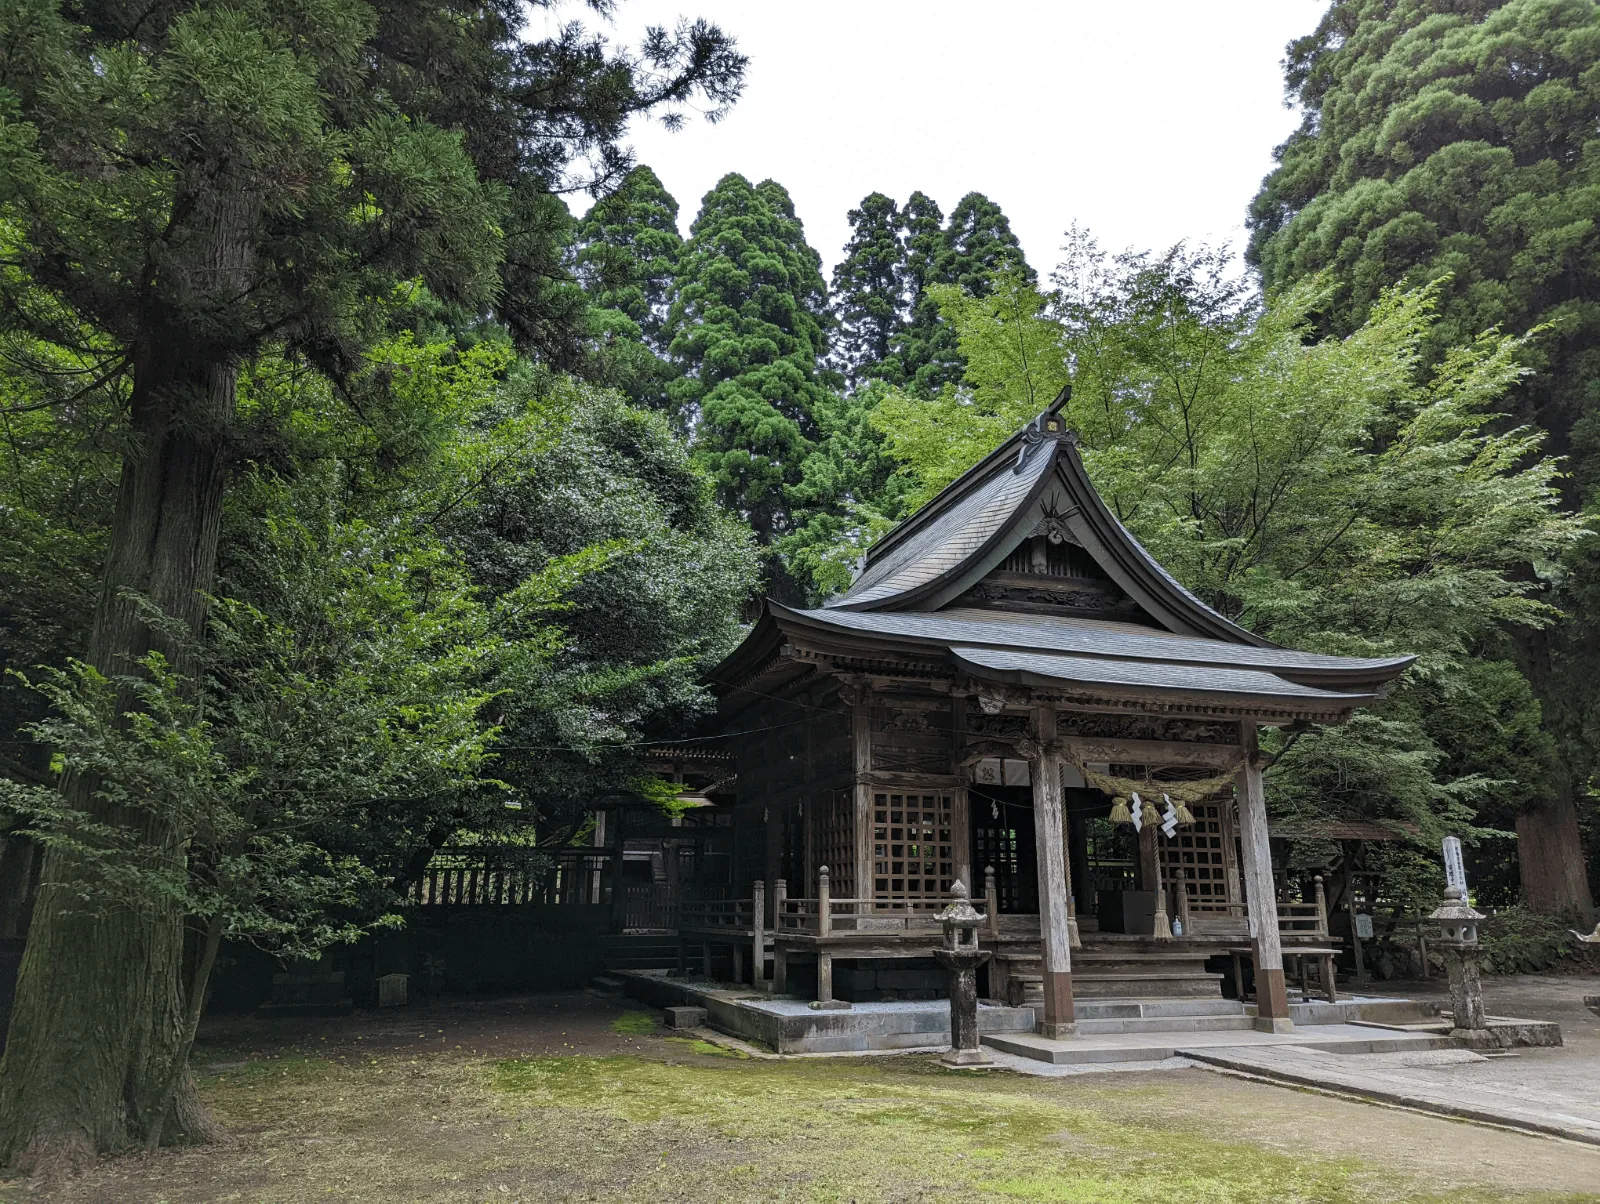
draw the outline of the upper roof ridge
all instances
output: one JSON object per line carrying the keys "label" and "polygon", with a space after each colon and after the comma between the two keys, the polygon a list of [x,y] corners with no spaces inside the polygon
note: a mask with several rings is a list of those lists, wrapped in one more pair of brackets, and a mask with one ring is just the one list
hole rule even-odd
{"label": "upper roof ridge", "polygon": [[[927,503],[894,527],[867,550],[861,563],[864,570],[952,507],[992,472],[995,467],[1009,458],[1014,448],[1028,439],[1031,429],[1039,432],[1029,446],[1036,447],[1045,442],[1044,433],[1048,420],[1057,418],[1072,397],[1072,387],[1069,382],[1047,407],[976,464],[964,472]],[[1060,433],[1053,427],[1048,428],[1055,437],[1048,441],[1069,441],[1071,446],[1078,447],[1079,437],[1060,422]],[[1019,454],[1013,466],[1014,471],[1020,471],[1031,455]]]}

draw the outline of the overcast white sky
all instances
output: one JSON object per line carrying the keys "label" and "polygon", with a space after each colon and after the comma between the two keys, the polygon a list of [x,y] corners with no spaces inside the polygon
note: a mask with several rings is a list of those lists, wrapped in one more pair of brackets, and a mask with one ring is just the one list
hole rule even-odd
{"label": "overcast white sky", "polygon": [[[1055,264],[1062,231],[1077,220],[1108,249],[1164,247],[1181,239],[1243,245],[1245,209],[1297,117],[1283,106],[1281,61],[1286,42],[1313,29],[1326,0],[1088,0],[956,2],[952,0],[623,0],[612,33],[633,43],[646,24],[674,24],[680,15],[704,16],[734,35],[751,61],[744,96],[717,126],[694,117],[676,135],[640,121],[630,135],[640,161],[652,166],[678,200],[685,234],[706,191],[728,171],[777,180],[790,190],[808,236],[831,271],[849,234],[846,212],[874,189],[902,201],[919,187],[948,211],[966,191],[981,190],[1004,208],[1032,265],[1044,274]],[[574,4],[558,12],[558,20],[584,15]]]}

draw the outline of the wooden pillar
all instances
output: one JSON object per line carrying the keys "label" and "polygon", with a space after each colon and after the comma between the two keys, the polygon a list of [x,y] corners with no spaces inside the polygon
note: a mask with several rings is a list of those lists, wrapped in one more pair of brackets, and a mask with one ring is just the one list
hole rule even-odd
{"label": "wooden pillar", "polygon": [[624,809],[619,805],[613,811],[614,822],[612,868],[612,925],[615,932],[623,932],[626,925],[626,888],[623,869],[625,860]]}
{"label": "wooden pillar", "polygon": [[787,889],[786,879],[780,878],[774,883],[773,898],[772,923],[774,935],[774,969],[772,985],[772,992],[776,995],[785,993],[787,989],[787,951],[780,941],[784,931],[784,917]]}
{"label": "wooden pillar", "polygon": [[1248,720],[1242,724],[1241,742],[1245,758],[1236,776],[1240,842],[1248,906],[1253,936],[1258,1014],[1255,1027],[1264,1031],[1292,1032],[1284,974],[1256,726]]}
{"label": "wooden pillar", "polygon": [[[854,829],[854,870],[850,896],[858,899],[873,899],[873,820],[871,770],[871,723],[868,686],[863,685],[858,690],[857,701],[852,710],[852,725]],[[872,909],[869,903],[865,910]]]}
{"label": "wooden pillar", "polygon": [[1037,1031],[1050,1038],[1068,1037],[1075,1032],[1075,1015],[1071,979],[1070,935],[1066,897],[1067,885],[1063,854],[1063,812],[1059,754],[1055,747],[1057,732],[1055,710],[1049,706],[1033,708],[1034,739],[1037,746],[1031,769],[1034,810],[1043,972],[1044,1014]]}
{"label": "wooden pillar", "polygon": [[766,909],[765,888],[763,880],[756,880],[753,885],[752,914],[752,925],[753,929],[751,950],[752,962],[751,982],[753,987],[760,988],[765,980],[765,925]]}
{"label": "wooden pillar", "polygon": [[[970,809],[969,794],[964,785],[953,789],[951,810],[953,867],[954,877],[962,881],[968,888],[970,898],[977,898],[981,884],[978,879],[978,868],[972,864]],[[966,719],[966,698],[959,694],[952,697],[950,704],[952,743],[950,751],[952,764],[959,774],[961,757],[965,744]]]}
{"label": "wooden pillar", "polygon": [[1062,852],[1066,898],[1068,938],[1070,948],[1081,948],[1081,940],[1078,926],[1073,881],[1071,826],[1068,816],[1064,812],[1061,826],[1062,834]]}

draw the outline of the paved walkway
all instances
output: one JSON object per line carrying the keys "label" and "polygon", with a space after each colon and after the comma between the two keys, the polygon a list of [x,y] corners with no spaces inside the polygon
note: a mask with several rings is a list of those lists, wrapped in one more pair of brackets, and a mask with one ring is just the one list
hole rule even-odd
{"label": "paved walkway", "polygon": [[[1347,1093],[1426,1111],[1494,1123],[1600,1145],[1600,1019],[1584,1006],[1584,996],[1600,996],[1600,976],[1484,978],[1485,1003],[1491,1015],[1554,1021],[1562,1026],[1563,1047],[1522,1049],[1486,1057],[1464,1049],[1433,1049],[1424,1044],[1340,1053],[1330,1039],[1347,1038],[1346,1051],[1362,1050],[1359,1034],[1384,1037],[1384,1031],[1345,1025],[1303,1026],[1292,1038],[1253,1033],[1169,1034],[1163,1049],[1143,1047],[1149,1057],[1166,1052],[1168,1059],[1155,1065],[1145,1061],[1108,1064],[1092,1057],[1056,1065],[1013,1055],[997,1055],[997,1062],[1023,1073],[1056,1074],[1201,1065]],[[1448,1000],[1442,982],[1380,983],[1383,993],[1417,999]],[[1127,1037],[1077,1037],[1074,1043],[1110,1047]]]}
{"label": "paved walkway", "polygon": [[1350,1055],[1305,1048],[1282,1047],[1187,1049],[1183,1053],[1200,1064],[1259,1075],[1273,1080],[1342,1091],[1421,1110],[1511,1126],[1600,1145],[1600,1093],[1594,1077],[1600,1070],[1591,1058],[1559,1060],[1559,1050],[1527,1050],[1487,1058],[1467,1050]]}

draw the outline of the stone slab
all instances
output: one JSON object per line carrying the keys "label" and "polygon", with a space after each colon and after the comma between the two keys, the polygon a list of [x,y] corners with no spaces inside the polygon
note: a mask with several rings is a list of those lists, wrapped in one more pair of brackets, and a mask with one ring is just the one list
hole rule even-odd
{"label": "stone slab", "polygon": [[1197,1051],[1211,1049],[1260,1049],[1281,1046],[1366,1053],[1379,1053],[1456,1048],[1458,1043],[1443,1035],[1386,1033],[1352,1025],[1318,1025],[1278,1034],[1247,1030],[1199,1032],[1152,1032],[1113,1034],[1088,1034],[1065,1040],[1054,1040],[1030,1033],[985,1033],[983,1042],[1001,1051],[1057,1065],[1157,1061],[1175,1057],[1197,1057]]}
{"label": "stone slab", "polygon": [[1593,1090],[1592,1079],[1552,1074],[1550,1065],[1502,1057],[1486,1058],[1467,1050],[1451,1051],[1470,1055],[1464,1059],[1426,1061],[1414,1054],[1407,1057],[1342,1054],[1320,1049],[1281,1047],[1267,1048],[1218,1047],[1186,1049],[1185,1056],[1197,1063],[1295,1085],[1333,1090],[1442,1115],[1490,1123],[1600,1145],[1600,1096]]}
{"label": "stone slab", "polygon": [[[779,1053],[849,1053],[881,1050],[947,1048],[950,1044],[949,1009],[946,1001],[855,1002],[847,1011],[818,1011],[805,1000],[755,995],[746,988],[687,978],[670,978],[662,971],[617,971],[615,976],[623,982],[627,996],[662,1009],[678,1006],[704,1008],[709,1027]],[[1034,1025],[1033,1009],[979,1005],[979,1033],[1031,1031]]]}

